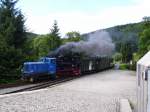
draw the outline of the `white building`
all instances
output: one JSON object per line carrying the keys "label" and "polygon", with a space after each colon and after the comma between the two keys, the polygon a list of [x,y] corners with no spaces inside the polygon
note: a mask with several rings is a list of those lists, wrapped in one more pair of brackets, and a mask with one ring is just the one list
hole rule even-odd
{"label": "white building", "polygon": [[137,112],[150,112],[150,51],[138,61],[137,66]]}

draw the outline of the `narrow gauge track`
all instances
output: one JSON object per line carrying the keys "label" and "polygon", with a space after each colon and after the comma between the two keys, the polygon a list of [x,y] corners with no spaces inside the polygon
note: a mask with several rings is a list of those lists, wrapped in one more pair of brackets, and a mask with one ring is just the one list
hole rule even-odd
{"label": "narrow gauge track", "polygon": [[78,76],[74,77],[64,78],[53,80],[52,82],[52,80],[41,84],[30,87],[27,87],[22,89],[16,90],[9,92],[3,93],[5,94],[0,94],[1,95],[3,95],[8,94],[21,92],[28,91],[36,90],[48,87],[51,87],[58,84],[72,80],[80,77],[81,76]]}

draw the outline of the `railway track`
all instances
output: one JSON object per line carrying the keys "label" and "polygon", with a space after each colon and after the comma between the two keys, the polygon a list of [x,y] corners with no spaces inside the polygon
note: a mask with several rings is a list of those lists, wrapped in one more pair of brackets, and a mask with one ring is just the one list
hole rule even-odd
{"label": "railway track", "polygon": [[27,91],[31,91],[41,89],[48,87],[51,87],[55,85],[60,84],[64,82],[70,81],[74,79],[78,78],[80,77],[69,77],[69,78],[55,79],[57,80],[50,81],[37,85],[30,87],[23,88],[18,90],[10,91],[12,92],[7,92],[3,94],[0,95],[2,95],[14,93],[17,93]]}
{"label": "railway track", "polygon": [[3,95],[8,94],[21,92],[28,91],[36,90],[48,87],[52,87],[53,86],[64,82],[71,81],[71,80],[86,76],[92,73],[96,73],[94,72],[88,72],[90,73],[80,75],[80,76],[69,77],[56,79],[57,80],[50,80],[50,81],[39,84],[37,83],[38,84],[33,86],[27,87],[23,87],[25,88],[15,90],[11,90],[8,92],[6,92],[0,93],[0,95]]}

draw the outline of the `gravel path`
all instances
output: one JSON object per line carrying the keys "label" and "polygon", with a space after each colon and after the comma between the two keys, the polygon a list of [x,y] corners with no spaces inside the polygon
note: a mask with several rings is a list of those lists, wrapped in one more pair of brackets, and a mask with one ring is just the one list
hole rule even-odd
{"label": "gravel path", "polygon": [[98,73],[83,77],[79,79],[75,79],[75,80],[58,85],[51,88],[25,93],[27,94],[21,93],[19,93],[10,95],[0,96],[0,112],[118,112],[119,108],[119,100],[122,98],[126,98],[130,100],[134,107],[136,100],[136,79],[135,72],[130,71],[110,70],[109,71]]}

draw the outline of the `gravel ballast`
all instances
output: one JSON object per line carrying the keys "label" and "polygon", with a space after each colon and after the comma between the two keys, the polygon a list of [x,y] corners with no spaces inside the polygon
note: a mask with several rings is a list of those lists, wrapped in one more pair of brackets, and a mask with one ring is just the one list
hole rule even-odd
{"label": "gravel ballast", "polygon": [[136,102],[136,79],[135,72],[131,71],[109,70],[107,71],[106,71],[79,78],[81,79],[76,79],[72,81],[60,84],[51,88],[44,89],[31,92],[27,92],[14,94],[10,95],[0,95],[0,112],[119,112],[119,103],[120,99],[127,99],[132,103],[133,107],[135,106]]}

